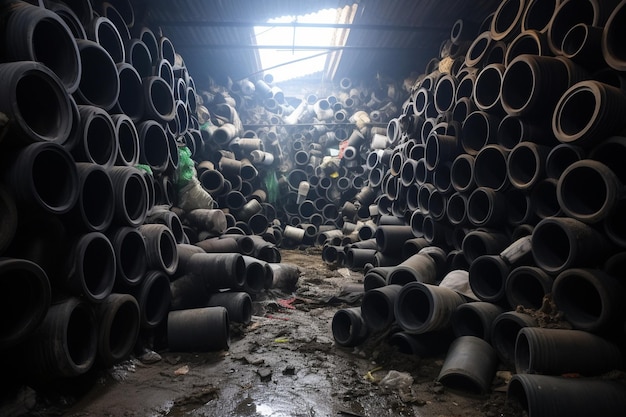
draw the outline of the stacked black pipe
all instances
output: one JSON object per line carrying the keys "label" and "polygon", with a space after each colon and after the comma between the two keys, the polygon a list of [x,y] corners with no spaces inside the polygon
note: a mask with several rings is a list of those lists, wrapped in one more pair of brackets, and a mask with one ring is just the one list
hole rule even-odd
{"label": "stacked black pipe", "polygon": [[[259,235],[284,247],[314,244],[321,232],[343,227],[344,220],[340,214],[342,205],[359,194],[366,182],[365,159],[372,145],[379,150],[388,147],[387,125],[392,116],[400,107],[403,94],[394,80],[385,79],[354,83],[346,77],[336,86],[313,92],[301,98],[286,97],[279,86],[268,76],[254,83],[246,79],[233,82],[230,86],[216,86],[202,93],[201,113],[206,114],[207,122],[202,128],[204,154],[197,158],[200,181],[205,189],[215,196],[221,208],[234,216],[235,226],[230,232]],[[375,194],[370,191],[367,197],[373,202]],[[260,205],[250,202],[251,198],[257,200]]]}
{"label": "stacked black pipe", "polygon": [[[194,81],[169,39],[135,21],[132,5],[125,0],[85,2],[1,2],[0,15],[2,32],[0,48],[0,130],[2,161],[0,180],[0,274],[3,298],[0,343],[5,369],[14,374],[12,383],[38,383],[79,376],[94,368],[110,367],[132,354],[142,355],[146,350],[165,346],[178,350],[212,350],[228,348],[230,321],[250,322],[251,297],[276,283],[294,286],[299,270],[287,264],[276,267],[281,257],[272,242],[226,238],[227,220],[224,212],[214,207],[212,197],[182,174],[179,164],[204,153]],[[237,267],[219,283],[210,278],[214,267],[204,258],[226,251]],[[189,281],[206,296],[193,299],[184,290]],[[240,170],[253,178],[257,173],[246,168]],[[191,246],[202,239],[203,246]]]}
{"label": "stacked black pipe", "polygon": [[[249,321],[249,297],[280,281],[294,284],[298,269],[282,269],[276,245],[320,244],[325,261],[364,271],[365,297],[361,308],[339,310],[332,323],[336,343],[350,347],[365,342],[370,331],[392,330],[389,342],[421,357],[449,350],[439,378],[443,384],[475,392],[488,392],[497,364],[516,368],[508,393],[534,415],[546,404],[564,414],[594,403],[593,415],[623,410],[624,389],[607,381],[565,380],[555,375],[575,372],[587,377],[622,367],[624,321],[622,276],[625,243],[622,213],[624,174],[624,62],[619,33],[625,22],[626,2],[589,0],[545,1],[506,0],[480,24],[459,20],[422,76],[399,83],[381,78],[371,83],[339,82],[336,90],[291,100],[269,78],[238,81],[225,88],[196,94],[194,82],[168,39],[135,22],[130,3],[120,0],[102,3],[2,2],[3,42],[0,48],[0,95],[2,163],[0,243],[5,325],[0,341],[5,357],[28,357],[28,369],[19,372],[28,381],[81,375],[97,361],[107,367],[143,346],[170,313],[168,331],[176,349],[205,350],[228,347],[227,318]],[[180,148],[193,160],[198,186],[180,194]],[[590,401],[583,394],[544,397],[539,386],[580,393],[604,392],[605,402]],[[566,349],[563,339],[576,341],[577,351],[559,363],[554,348]],[[208,321],[218,341],[192,337]],[[563,320],[571,329],[546,329],[543,320]],[[582,364],[591,355],[605,361]],[[467,351],[480,360],[462,361]]]}
{"label": "stacked black pipe", "polygon": [[[498,365],[517,371],[508,391],[531,414],[543,415],[541,409],[559,410],[559,414],[576,413],[591,397],[571,403],[568,396],[540,396],[541,390],[579,392],[596,390],[592,379],[566,380],[559,375],[572,372],[588,377],[623,368],[625,287],[621,279],[624,244],[621,236],[621,192],[624,182],[620,161],[624,146],[624,96],[620,48],[616,43],[618,27],[623,27],[625,3],[575,0],[551,2],[505,0],[481,25],[458,20],[449,39],[442,44],[441,55],[432,61],[416,82],[401,114],[389,124],[389,140],[395,147],[369,152],[367,168],[370,176],[364,184],[376,190],[376,203],[364,212],[358,198],[343,204],[343,218],[357,223],[359,242],[350,243],[353,232],[320,236],[325,260],[365,271],[365,294],[361,308],[341,309],[332,322],[337,344],[351,347],[366,342],[368,332],[390,331],[390,342],[406,352],[424,356],[448,351],[438,381],[447,386],[480,393],[489,392]],[[606,381],[606,413],[617,416],[623,408],[624,386]],[[588,366],[572,352],[583,352],[585,357],[602,357],[605,362]],[[540,364],[565,357],[569,357],[559,370]],[[580,336],[590,342],[574,342]]]}

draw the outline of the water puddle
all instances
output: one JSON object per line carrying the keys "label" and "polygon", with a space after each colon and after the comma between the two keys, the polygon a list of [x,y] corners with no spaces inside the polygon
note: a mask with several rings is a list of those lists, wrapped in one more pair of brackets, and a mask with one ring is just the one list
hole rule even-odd
{"label": "water puddle", "polygon": [[290,417],[292,414],[288,412],[277,410],[275,406],[257,401],[249,397],[247,397],[235,407],[234,416],[249,417]]}

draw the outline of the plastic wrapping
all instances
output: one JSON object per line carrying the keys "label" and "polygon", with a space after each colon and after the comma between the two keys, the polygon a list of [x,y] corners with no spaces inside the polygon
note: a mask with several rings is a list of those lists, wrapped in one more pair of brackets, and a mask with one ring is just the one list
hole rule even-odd
{"label": "plastic wrapping", "polygon": [[178,148],[179,152],[179,163],[177,171],[177,183],[179,190],[186,186],[192,179],[197,177],[195,169],[193,160],[191,158],[191,151],[185,146]]}
{"label": "plastic wrapping", "polygon": [[198,179],[194,176],[185,186],[179,189],[179,207],[187,212],[196,209],[203,208],[210,209],[217,208],[217,203],[208,192],[203,189]]}
{"label": "plastic wrapping", "polygon": [[414,381],[413,377],[409,373],[390,370],[384,378],[379,382],[379,386],[389,391],[393,391],[397,392],[409,390]]}
{"label": "plastic wrapping", "polygon": [[201,185],[198,179],[193,160],[191,158],[191,152],[186,146],[179,147],[179,164],[177,170],[177,182],[179,197],[179,207],[185,211],[190,211],[194,209],[204,208],[209,209],[217,208],[217,203],[213,198]]}

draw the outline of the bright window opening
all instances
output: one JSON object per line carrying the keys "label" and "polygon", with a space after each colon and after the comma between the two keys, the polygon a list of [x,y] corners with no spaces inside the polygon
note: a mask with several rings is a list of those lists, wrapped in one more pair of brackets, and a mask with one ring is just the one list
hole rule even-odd
{"label": "bright window opening", "polygon": [[[298,16],[285,16],[269,20],[267,25],[255,27],[256,44],[260,46],[258,53],[263,71],[272,75],[274,80],[279,82],[324,71],[326,76],[331,76],[330,72],[341,54],[341,50],[336,47],[345,45],[349,29],[342,27],[337,28],[335,24],[350,24],[356,12],[356,5],[338,9],[325,9],[313,14]],[[270,26],[274,23],[279,26]],[[310,28],[307,24],[314,26]]]}

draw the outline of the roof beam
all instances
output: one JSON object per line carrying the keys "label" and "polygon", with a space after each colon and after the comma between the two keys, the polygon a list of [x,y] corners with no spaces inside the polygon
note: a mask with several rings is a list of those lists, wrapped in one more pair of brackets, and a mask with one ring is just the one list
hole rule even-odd
{"label": "roof beam", "polygon": [[308,45],[304,46],[292,45],[274,45],[234,44],[213,44],[209,45],[191,44],[181,44],[175,48],[177,49],[186,50],[212,50],[210,49],[221,50],[226,49],[230,50],[253,49],[259,49],[282,50],[289,51],[293,50],[306,51],[324,51],[347,50],[367,51],[368,50],[380,50],[391,51],[395,50],[400,51],[422,49],[422,47],[411,46],[401,47],[373,46],[312,46]]}
{"label": "roof beam", "polygon": [[214,21],[192,20],[184,21],[162,20],[154,20],[153,24],[164,27],[258,27],[279,28],[277,27],[300,28],[324,28],[339,29],[362,30],[373,30],[395,32],[449,32],[450,27],[422,26],[383,25],[381,24],[356,24],[334,23],[302,23],[298,22],[280,23],[232,21]]}

